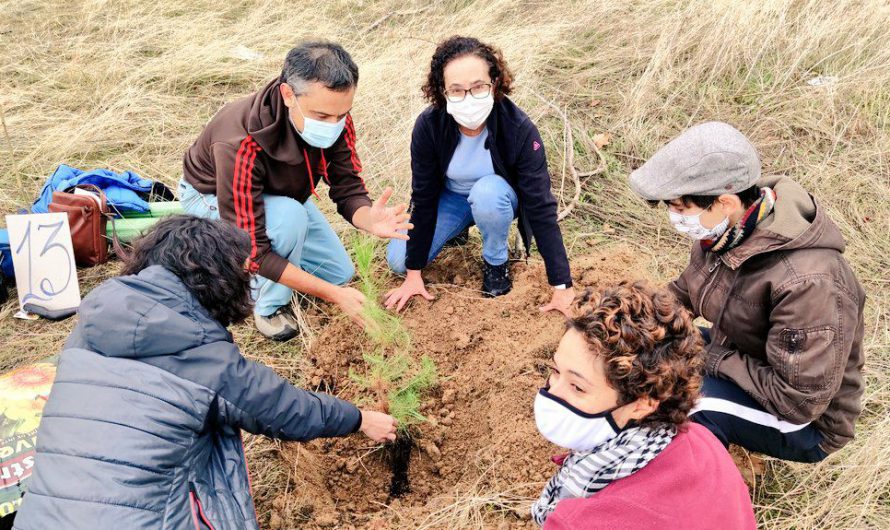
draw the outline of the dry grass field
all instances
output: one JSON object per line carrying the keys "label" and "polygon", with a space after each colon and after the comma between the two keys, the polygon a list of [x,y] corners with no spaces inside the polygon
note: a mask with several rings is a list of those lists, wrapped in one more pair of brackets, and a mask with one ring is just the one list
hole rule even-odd
{"label": "dry grass field", "polygon": [[[517,78],[514,100],[536,120],[547,145],[555,191],[564,205],[579,201],[562,225],[572,260],[613,244],[630,245],[647,258],[647,275],[657,282],[669,281],[686,263],[688,242],[671,231],[663,211],[649,209],[625,186],[627,175],[664,142],[692,123],[715,119],[732,122],[758,145],[766,173],[787,173],[804,184],[828,211],[848,240],[846,255],[867,291],[866,395],[855,442],[817,466],[768,461],[752,493],[758,520],[763,528],[890,528],[890,5],[881,0],[645,0],[618,2],[557,0],[404,2],[384,0],[306,2],[173,0],[2,0],[0,8],[0,215],[28,206],[57,164],[130,170],[173,186],[181,175],[181,155],[222,103],[253,91],[278,74],[286,51],[300,39],[318,37],[342,42],[362,71],[354,112],[366,181],[374,194],[391,184],[405,200],[410,184],[408,143],[415,118],[425,105],[419,91],[436,41],[453,34],[468,34],[500,46]],[[74,323],[23,322],[12,318],[15,302],[0,307],[0,370],[55,354]],[[248,444],[261,523],[268,524],[273,498],[295,486],[277,456],[278,444],[251,437]],[[457,492],[451,510],[437,512],[439,528],[477,527],[487,524],[483,512],[525,504],[506,489]],[[234,331],[247,356],[265,361],[297,384],[309,382],[303,343],[269,344],[246,325]],[[117,271],[115,262],[79,273],[84,292]],[[597,153],[595,135],[608,132],[612,140]],[[346,230],[345,222],[332,216],[336,228]],[[574,179],[570,161],[581,175]]]}

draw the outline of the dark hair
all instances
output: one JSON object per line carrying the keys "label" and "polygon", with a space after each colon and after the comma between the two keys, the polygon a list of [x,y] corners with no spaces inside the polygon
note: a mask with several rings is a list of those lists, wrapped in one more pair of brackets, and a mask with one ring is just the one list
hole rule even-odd
{"label": "dark hair", "polygon": [[500,49],[483,43],[472,37],[452,36],[438,45],[432,57],[426,83],[422,86],[422,91],[427,101],[437,108],[444,108],[446,104],[444,93],[444,70],[447,64],[454,59],[468,55],[473,55],[485,61],[489,67],[489,74],[494,84],[494,97],[496,101],[500,101],[512,92],[513,74],[507,66]]}
{"label": "dark hair", "polygon": [[187,215],[176,215],[161,220],[148,232],[135,241],[131,253],[126,257],[122,275],[136,274],[150,266],[159,265],[176,275],[191,292],[204,309],[224,326],[243,321],[252,311],[249,273],[242,268],[250,252],[250,240],[247,233],[227,222],[219,220],[215,221]]}
{"label": "dark hair", "polygon": [[609,385],[618,391],[620,406],[646,396],[659,402],[657,410],[637,422],[642,425],[663,424],[683,424],[698,397],[702,381],[703,342],[691,315],[666,288],[654,289],[644,282],[625,282],[596,292],[588,290],[579,297],[577,314],[567,325],[583,334],[592,351],[603,360]]}
{"label": "dark hair", "polygon": [[[706,209],[710,208],[719,196],[709,195],[688,195],[678,198],[687,206],[693,204],[699,208]],[[760,188],[756,185],[735,194],[746,208],[749,207],[760,198]],[[656,205],[660,202],[667,204],[671,201],[650,201],[650,204]]]}
{"label": "dark hair", "polygon": [[343,92],[357,85],[359,77],[358,68],[349,54],[343,47],[336,43],[325,41],[305,41],[289,51],[286,57],[281,77],[282,81],[287,82],[297,95],[305,94],[308,83],[318,82],[327,88],[339,92]]}

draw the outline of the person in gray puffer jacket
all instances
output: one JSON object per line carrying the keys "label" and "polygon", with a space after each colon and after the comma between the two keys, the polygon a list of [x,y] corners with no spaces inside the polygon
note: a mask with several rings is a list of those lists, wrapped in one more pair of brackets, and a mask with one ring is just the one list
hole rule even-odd
{"label": "person in gray puffer jacket", "polygon": [[251,248],[248,236],[226,222],[179,216],[164,220],[136,243],[122,276],[104,282],[84,299],[79,311],[79,321],[60,356],[56,379],[38,431],[34,474],[14,524],[19,530],[74,529],[258,529],[240,430],[285,440],[305,441],[320,437],[344,436],[359,430],[375,441],[395,440],[396,420],[381,412],[365,411],[332,396],[297,389],[269,368],[243,358],[226,327],[251,315],[250,277],[243,267]]}

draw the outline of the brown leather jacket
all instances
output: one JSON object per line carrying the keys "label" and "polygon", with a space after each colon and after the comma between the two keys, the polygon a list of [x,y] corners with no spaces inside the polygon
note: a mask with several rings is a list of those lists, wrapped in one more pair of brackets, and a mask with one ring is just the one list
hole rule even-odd
{"label": "brown leather jacket", "polygon": [[824,435],[822,449],[830,453],[842,447],[854,437],[854,424],[861,410],[861,397],[864,389],[862,340],[864,332],[863,311],[865,293],[842,254],[845,244],[839,229],[803,188],[787,177],[764,177],[757,185],[772,187],[778,195],[774,210],[741,245],[721,256],[703,250],[694,243],[688,268],[669,287],[694,314],[714,323],[705,368],[708,374],[732,380],[775,416],[797,424],[812,422]]}

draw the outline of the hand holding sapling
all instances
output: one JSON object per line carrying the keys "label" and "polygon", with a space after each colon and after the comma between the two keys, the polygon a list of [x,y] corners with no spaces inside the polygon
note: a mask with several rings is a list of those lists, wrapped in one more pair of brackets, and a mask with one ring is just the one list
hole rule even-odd
{"label": "hand holding sapling", "polygon": [[368,410],[361,410],[361,418],[362,416],[360,431],[373,441],[381,443],[388,441],[396,441],[396,436],[397,422],[393,417],[387,414],[380,412]]}
{"label": "hand holding sapling", "polygon": [[367,301],[365,295],[357,289],[349,287],[339,287],[336,296],[332,301],[338,305],[345,314],[358,324],[364,327],[368,324],[364,317],[365,307]]}

